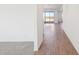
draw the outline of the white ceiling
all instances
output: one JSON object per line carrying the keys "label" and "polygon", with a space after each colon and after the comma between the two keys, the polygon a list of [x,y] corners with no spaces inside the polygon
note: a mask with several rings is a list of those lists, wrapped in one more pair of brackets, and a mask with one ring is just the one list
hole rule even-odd
{"label": "white ceiling", "polygon": [[59,9],[63,6],[60,4],[44,4],[43,7],[45,9]]}

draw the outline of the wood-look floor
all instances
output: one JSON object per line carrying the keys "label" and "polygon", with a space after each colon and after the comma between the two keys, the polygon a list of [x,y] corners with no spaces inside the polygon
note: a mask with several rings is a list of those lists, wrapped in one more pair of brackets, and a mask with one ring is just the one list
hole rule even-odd
{"label": "wood-look floor", "polygon": [[68,38],[65,33],[62,29],[61,25],[59,24],[44,24],[44,40],[40,48],[36,53],[35,51],[35,55],[77,55],[78,54],[74,47],[73,46]]}

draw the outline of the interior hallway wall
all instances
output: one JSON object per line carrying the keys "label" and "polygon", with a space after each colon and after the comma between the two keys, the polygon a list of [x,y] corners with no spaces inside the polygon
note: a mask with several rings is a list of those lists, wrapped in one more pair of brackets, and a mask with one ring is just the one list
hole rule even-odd
{"label": "interior hallway wall", "polygon": [[62,16],[63,20],[63,28],[66,33],[74,46],[78,52],[79,54],[79,5],[76,5],[73,4],[69,5],[63,5],[63,16],[62,14],[63,18]]}
{"label": "interior hallway wall", "polygon": [[37,43],[37,47],[40,48],[41,44],[42,44],[44,35],[43,35],[44,23],[43,17],[43,13],[44,9],[43,11],[43,5],[39,5],[41,4],[37,5],[37,25],[38,37],[37,35],[38,38]]}

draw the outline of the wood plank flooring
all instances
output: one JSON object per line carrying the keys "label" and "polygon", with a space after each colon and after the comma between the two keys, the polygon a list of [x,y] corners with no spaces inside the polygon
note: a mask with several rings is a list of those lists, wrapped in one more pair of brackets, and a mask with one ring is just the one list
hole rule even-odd
{"label": "wood plank flooring", "polygon": [[44,24],[44,40],[40,48],[36,53],[35,51],[35,55],[77,55],[78,53],[77,52],[68,38],[65,33],[62,29],[61,25],[59,24]]}

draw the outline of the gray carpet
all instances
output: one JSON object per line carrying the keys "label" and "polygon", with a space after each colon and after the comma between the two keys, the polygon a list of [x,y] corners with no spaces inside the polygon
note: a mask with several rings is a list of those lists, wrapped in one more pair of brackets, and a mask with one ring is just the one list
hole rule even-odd
{"label": "gray carpet", "polygon": [[0,55],[33,55],[34,49],[34,42],[0,42]]}

